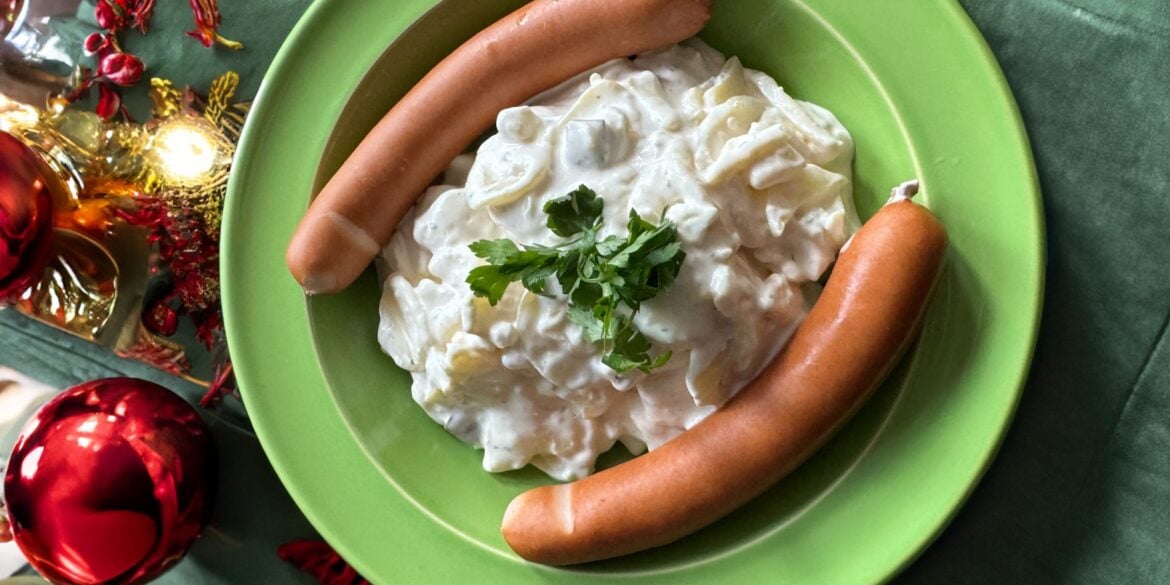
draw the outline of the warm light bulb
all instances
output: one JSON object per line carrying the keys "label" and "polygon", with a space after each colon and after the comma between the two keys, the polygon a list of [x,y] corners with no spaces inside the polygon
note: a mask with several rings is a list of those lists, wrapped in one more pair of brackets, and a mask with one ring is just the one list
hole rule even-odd
{"label": "warm light bulb", "polygon": [[198,124],[186,123],[181,119],[166,123],[158,129],[151,148],[159,161],[158,169],[171,182],[182,184],[196,184],[206,180],[216,166],[217,161],[222,156],[220,143],[213,134],[211,129]]}
{"label": "warm light bulb", "polygon": [[6,96],[0,93],[0,131],[10,132],[15,128],[31,126],[35,124],[38,120],[38,115],[35,109],[30,106],[11,100]]}

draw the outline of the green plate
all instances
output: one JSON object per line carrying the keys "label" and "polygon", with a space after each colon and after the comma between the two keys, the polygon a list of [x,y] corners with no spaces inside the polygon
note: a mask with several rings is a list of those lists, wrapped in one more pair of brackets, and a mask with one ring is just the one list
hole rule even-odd
{"label": "green plate", "polygon": [[283,250],[312,195],[386,109],[433,64],[476,31],[522,3],[518,0],[369,2],[364,0],[318,0],[295,29],[267,76],[242,138],[230,186],[223,238],[223,290],[229,340],[243,396],[262,444],[292,495],[316,527],[362,573],[378,583],[586,583],[590,582],[703,583],[873,583],[888,579],[917,555],[945,525],[977,483],[1009,424],[1030,363],[1042,297],[1043,226],[1031,154],[1012,98],[988,49],[960,7],[951,0],[798,0],[718,1],[715,16],[701,36],[715,47],[777,77],[790,93],[830,108],[852,132],[857,145],[855,198],[863,217],[874,212],[891,186],[914,175],[923,179],[925,203],[941,217],[953,238],[947,266],[919,343],[868,405],[830,444],[776,488],[716,525],[673,545],[631,557],[567,570],[526,564],[509,551],[497,530],[505,505],[515,494],[547,480],[529,470],[493,476],[480,470],[481,453],[461,444],[410,401],[409,380],[376,346],[378,284],[370,273],[343,294],[306,300],[285,269]]}

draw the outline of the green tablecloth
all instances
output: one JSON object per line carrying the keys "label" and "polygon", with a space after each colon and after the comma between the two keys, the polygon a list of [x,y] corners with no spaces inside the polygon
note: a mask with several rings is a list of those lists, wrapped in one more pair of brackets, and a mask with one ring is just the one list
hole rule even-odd
{"label": "green tablecloth", "polygon": [[[962,0],[1002,65],[1018,101],[1032,142],[1042,185],[1048,232],[1047,292],[1040,338],[1028,386],[1002,450],[975,493],[943,535],[896,582],[908,584],[975,583],[1170,584],[1170,345],[1165,338],[1170,311],[1170,2],[1156,0]],[[203,86],[224,68],[238,69],[245,81],[242,90],[252,93],[277,47],[308,2],[304,0],[221,0],[225,35],[247,42],[247,52],[208,51],[176,36],[191,26],[184,2],[159,3],[151,37],[130,39],[128,45],[152,63],[166,63],[155,73]],[[61,385],[120,371],[143,376],[148,369],[111,358],[66,337],[36,327],[9,311],[0,313],[0,362]],[[265,503],[259,514],[279,519],[278,523],[244,522],[232,536],[249,540],[253,550],[273,550],[282,539],[303,536],[309,529],[294,511],[260,456],[257,446],[244,437],[226,438],[237,450],[241,475],[230,489],[252,486],[244,500]],[[231,551],[203,548],[165,578],[163,583],[290,583],[291,574],[270,557],[219,561]],[[226,511],[219,521],[241,525]]]}
{"label": "green tablecloth", "polygon": [[1166,335],[1170,312],[1170,60],[1170,3],[1162,0],[967,0],[963,2],[995,53],[1014,92],[1030,136],[1043,191],[1048,234],[1048,265],[1044,314],[1029,383],[1001,452],[976,492],[946,532],[903,577],[904,583],[1170,583],[1170,344]]}

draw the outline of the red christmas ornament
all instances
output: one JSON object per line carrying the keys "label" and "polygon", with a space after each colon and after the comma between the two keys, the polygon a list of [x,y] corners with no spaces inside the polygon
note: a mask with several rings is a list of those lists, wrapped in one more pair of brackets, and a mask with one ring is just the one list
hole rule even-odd
{"label": "red christmas ornament", "polygon": [[214,452],[209,433],[194,409],[175,394],[151,382],[128,378],[110,378],[74,386],[49,402],[26,424],[15,445],[4,480],[5,496],[13,536],[30,563],[44,576],[57,584],[139,584],[155,577],[181,558],[206,525],[214,476]]}
{"label": "red christmas ornament", "polygon": [[52,197],[47,170],[37,154],[18,139],[0,131],[0,306],[14,302],[27,289],[39,281],[49,257],[52,231]]}

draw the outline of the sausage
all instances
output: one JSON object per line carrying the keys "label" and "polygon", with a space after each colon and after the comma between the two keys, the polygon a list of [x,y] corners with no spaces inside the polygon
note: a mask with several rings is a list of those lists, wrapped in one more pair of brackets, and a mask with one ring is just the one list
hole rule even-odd
{"label": "sausage", "polygon": [[624,57],[679,42],[696,34],[710,17],[711,0],[535,0],[478,33],[438,64],[378,122],[317,196],[293,235],[285,259],[293,276],[308,293],[337,292],[355,280],[390,238],[401,218],[433,179],[476,138],[492,125],[499,111],[518,104],[578,74],[614,58]]}
{"label": "sausage", "polygon": [[667,544],[712,523],[762,493],[803,462],[853,414],[890,371],[918,331],[926,303],[942,263],[947,239],[943,225],[928,211],[897,192],[857,233],[840,256],[822,294],[784,349],[762,373],[719,410],[656,450],[576,482],[535,488],[516,497],[505,511],[501,531],[512,550],[529,561],[552,565],[574,564],[618,556]]}

